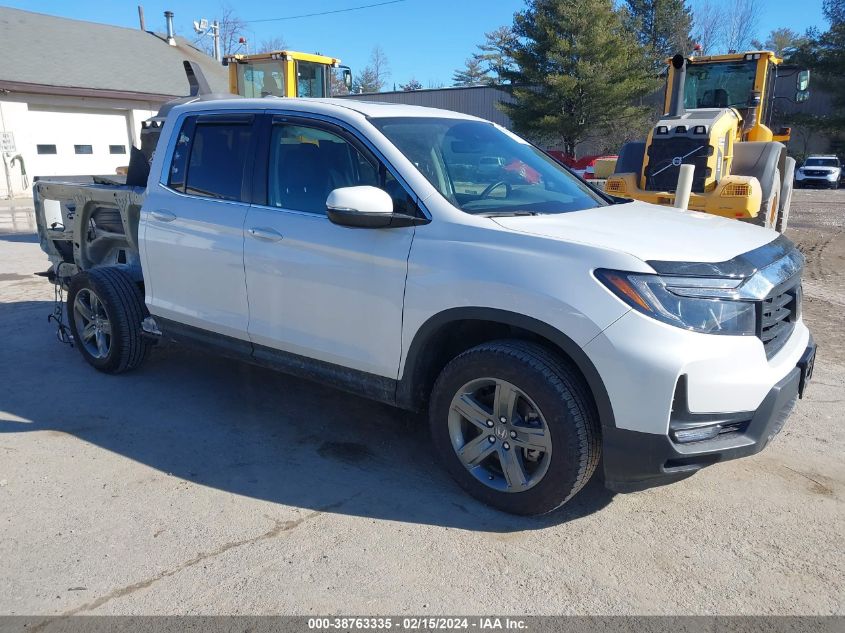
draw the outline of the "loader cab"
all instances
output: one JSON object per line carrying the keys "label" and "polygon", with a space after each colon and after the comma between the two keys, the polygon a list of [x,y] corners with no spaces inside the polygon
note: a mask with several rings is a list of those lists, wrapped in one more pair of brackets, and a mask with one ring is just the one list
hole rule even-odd
{"label": "loader cab", "polygon": [[351,88],[351,72],[349,68],[341,65],[339,59],[321,55],[304,53],[293,51],[274,51],[274,52],[249,55],[230,55],[224,58],[224,65],[228,65],[230,92],[249,98],[273,96],[280,97],[311,97],[320,98],[348,94]]}
{"label": "loader cab", "polygon": [[[736,109],[744,122],[738,131],[736,141],[772,141],[789,142],[790,129],[772,130],[773,107],[779,67],[783,61],[770,51],[752,51],[720,55],[691,57],[687,59],[684,104],[686,110],[705,109]],[[792,101],[801,102],[808,98],[809,71],[793,71],[796,78],[795,94],[788,97]],[[664,108],[664,112],[668,112],[672,85],[679,75],[670,62]]]}

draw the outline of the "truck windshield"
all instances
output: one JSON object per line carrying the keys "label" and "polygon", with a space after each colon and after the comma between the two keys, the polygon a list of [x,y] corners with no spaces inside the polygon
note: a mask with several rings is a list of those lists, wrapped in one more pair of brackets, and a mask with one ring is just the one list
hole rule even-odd
{"label": "truck windshield", "polygon": [[835,158],[808,158],[806,161],[805,166],[810,167],[839,167],[839,161]]}
{"label": "truck windshield", "polygon": [[597,207],[607,204],[603,198],[581,182],[555,161],[519,137],[491,123],[461,119],[404,117],[400,118],[376,118],[370,120],[416,167],[443,196],[459,209],[472,214],[537,214],[562,213]]}
{"label": "truck windshield", "polygon": [[729,107],[740,108],[746,106],[753,89],[757,65],[756,59],[747,61],[694,63],[687,65],[684,106],[688,109],[705,108],[725,108]]}

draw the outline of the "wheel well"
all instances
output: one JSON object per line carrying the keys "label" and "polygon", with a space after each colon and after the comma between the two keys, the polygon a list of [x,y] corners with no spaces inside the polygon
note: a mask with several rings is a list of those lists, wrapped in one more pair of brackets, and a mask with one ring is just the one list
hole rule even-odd
{"label": "wheel well", "polygon": [[[578,347],[578,351],[584,358],[579,364],[561,344],[530,327],[501,321],[476,318],[464,318],[446,321],[428,333],[420,336],[421,340],[415,340],[410,349],[397,395],[398,405],[423,412],[427,407],[430,394],[437,378],[445,366],[454,358],[465,351],[485,342],[502,339],[517,339],[531,341],[541,345],[555,354],[582,380],[586,392],[592,399],[592,405],[596,407],[603,425],[614,425],[613,415],[605,388],[592,364],[587,360],[588,368],[583,367],[586,357]],[[567,339],[570,352],[574,344]],[[520,315],[515,315],[529,321],[534,321]],[[585,370],[592,375],[585,375]]]}

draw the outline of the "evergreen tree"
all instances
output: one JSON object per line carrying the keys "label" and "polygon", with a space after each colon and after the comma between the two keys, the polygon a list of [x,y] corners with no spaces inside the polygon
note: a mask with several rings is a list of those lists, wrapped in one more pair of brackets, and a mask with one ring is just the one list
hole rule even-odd
{"label": "evergreen tree", "polygon": [[787,57],[804,43],[804,38],[796,32],[789,28],[779,28],[771,31],[765,41],[757,40],[752,40],[752,46],[757,49],[762,50],[770,50],[776,53],[780,57]]}
{"label": "evergreen tree", "polygon": [[540,141],[561,143],[567,153],[574,156],[576,144],[590,137],[612,132],[619,134],[622,127],[640,132],[650,109],[633,104],[657,88],[659,81],[654,77],[650,57],[625,27],[611,0],[529,0],[527,9],[514,15],[513,31],[516,38],[508,50],[514,62],[514,70],[503,68],[501,75],[510,83],[506,87],[515,102],[500,105],[520,133]]}
{"label": "evergreen tree", "polygon": [[484,67],[484,62],[480,54],[475,54],[466,60],[464,68],[456,70],[453,75],[453,86],[475,86],[482,85],[489,82],[490,76]]}
{"label": "evergreen tree", "polygon": [[651,53],[655,70],[661,70],[665,65],[665,60],[677,53],[688,54],[692,49],[693,44],[691,34],[693,19],[691,10],[685,0],[625,0],[625,25],[634,32],[639,43]]}
{"label": "evergreen tree", "polygon": [[372,49],[370,60],[370,64],[363,68],[353,82],[353,93],[365,93],[380,92],[384,87],[390,74],[389,69],[389,64],[386,56],[380,46],[377,46]]}
{"label": "evergreen tree", "polygon": [[365,66],[354,79],[352,89],[352,93],[372,93],[379,92],[384,85],[379,79],[374,69],[369,66]]}
{"label": "evergreen tree", "polygon": [[829,29],[822,33],[815,31],[808,31],[805,41],[790,57],[790,63],[811,70],[812,76],[811,92],[820,88],[831,96],[831,113],[826,115],[817,115],[806,113],[790,114],[791,122],[805,127],[814,132],[823,133],[829,137],[832,151],[845,152],[845,83],[842,79],[842,74],[845,67],[845,0],[825,0],[823,7],[825,16],[829,23]]}
{"label": "evergreen tree", "polygon": [[487,82],[492,83],[500,83],[504,81],[503,73],[507,71],[513,71],[515,67],[513,58],[510,52],[516,42],[516,38],[511,27],[503,26],[485,34],[485,43],[478,46],[481,52],[478,57],[483,63],[485,73],[494,75]]}

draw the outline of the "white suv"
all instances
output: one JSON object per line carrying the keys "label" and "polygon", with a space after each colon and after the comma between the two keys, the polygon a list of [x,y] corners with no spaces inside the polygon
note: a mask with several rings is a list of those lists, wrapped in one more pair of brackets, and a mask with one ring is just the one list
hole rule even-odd
{"label": "white suv", "polygon": [[839,160],[836,156],[828,155],[830,156],[813,155],[808,157],[802,166],[795,171],[795,182],[798,187],[806,187],[810,186],[837,189],[842,175],[841,165]]}
{"label": "white suv", "polygon": [[[84,359],[101,371],[117,373],[140,365],[154,339],[171,339],[316,380],[407,409],[427,411],[435,449],[459,484],[481,500],[512,513],[535,514],[554,510],[582,489],[601,462],[606,486],[625,492],[681,479],[710,464],[760,451],[780,428],[812,372],[815,347],[801,317],[801,255],[789,240],[770,230],[714,216],[613,198],[584,184],[541,151],[509,131],[484,120],[440,110],[345,100],[270,99],[201,101],[177,107],[145,127],[145,134],[160,134],[145,189],[126,185],[37,182],[34,196],[42,245],[53,263],[50,276],[67,287],[70,325]],[[486,170],[490,155],[510,170]]]}

